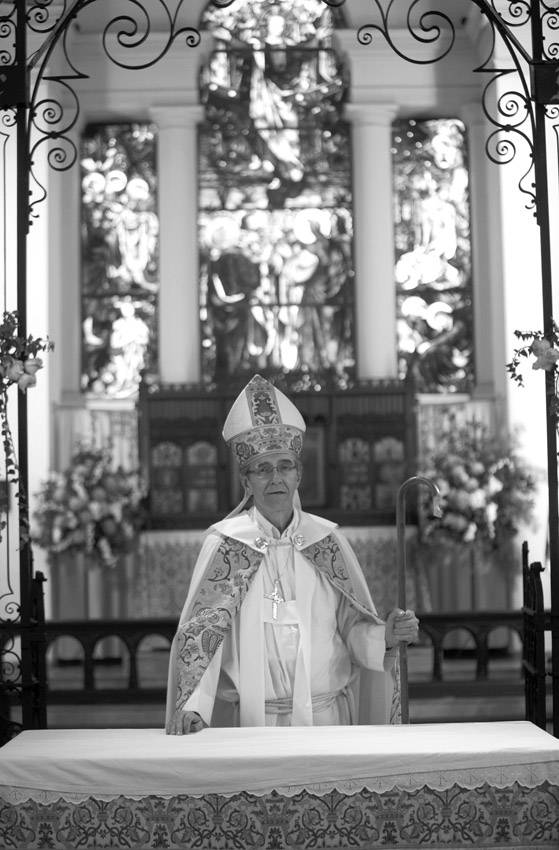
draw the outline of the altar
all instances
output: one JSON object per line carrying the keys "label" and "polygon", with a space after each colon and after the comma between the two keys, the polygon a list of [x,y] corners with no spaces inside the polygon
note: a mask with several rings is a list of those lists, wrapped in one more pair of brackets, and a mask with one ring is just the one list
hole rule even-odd
{"label": "altar", "polygon": [[386,726],[208,729],[188,737],[166,736],[163,730],[27,730],[0,749],[0,847],[24,850],[75,848],[171,848],[314,848],[466,848],[559,848],[559,740],[527,721]]}

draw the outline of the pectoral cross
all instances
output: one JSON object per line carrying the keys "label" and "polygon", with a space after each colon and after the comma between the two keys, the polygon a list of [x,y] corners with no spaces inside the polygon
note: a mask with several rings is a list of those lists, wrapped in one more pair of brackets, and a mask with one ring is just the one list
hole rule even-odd
{"label": "pectoral cross", "polygon": [[285,602],[283,595],[281,583],[278,578],[274,582],[274,588],[272,593],[268,594],[264,594],[264,597],[270,599],[272,602],[272,616],[273,620],[277,620],[278,612],[278,604]]}

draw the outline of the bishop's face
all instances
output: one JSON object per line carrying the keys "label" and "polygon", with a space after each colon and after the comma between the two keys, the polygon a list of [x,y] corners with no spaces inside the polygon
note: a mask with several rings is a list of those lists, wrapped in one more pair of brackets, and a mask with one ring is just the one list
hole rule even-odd
{"label": "bishop's face", "polygon": [[266,517],[280,513],[291,513],[293,506],[293,497],[301,479],[300,466],[289,452],[272,452],[251,463],[245,475],[245,485],[248,491],[253,497],[255,505],[260,512]]}

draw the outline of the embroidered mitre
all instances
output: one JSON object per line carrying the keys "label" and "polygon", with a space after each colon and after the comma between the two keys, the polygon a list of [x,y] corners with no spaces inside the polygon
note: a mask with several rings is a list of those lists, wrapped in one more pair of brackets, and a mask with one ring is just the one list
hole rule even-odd
{"label": "embroidered mitre", "polygon": [[223,437],[232,450],[241,468],[245,467],[256,458],[277,451],[289,451],[297,458],[301,453],[306,426],[303,418],[293,403],[278,389],[260,375],[255,375],[241,392],[231,407],[222,431]]}

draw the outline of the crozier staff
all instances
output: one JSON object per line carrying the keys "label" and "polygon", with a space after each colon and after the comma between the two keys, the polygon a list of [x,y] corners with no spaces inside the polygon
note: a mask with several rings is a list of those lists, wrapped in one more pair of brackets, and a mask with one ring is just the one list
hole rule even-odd
{"label": "crozier staff", "polygon": [[237,397],[224,424],[223,435],[239,463],[244,494],[240,505],[226,518],[210,527],[199,556],[171,651],[168,682],[166,733],[180,735],[200,730],[205,726],[277,726],[399,722],[397,644],[415,641],[419,622],[412,611],[392,610],[385,623],[377,613],[355,554],[335,523],[302,511],[298,491],[302,473],[300,458],[306,423],[289,398],[257,374]]}

